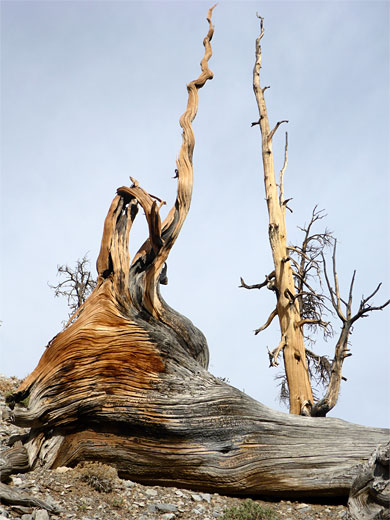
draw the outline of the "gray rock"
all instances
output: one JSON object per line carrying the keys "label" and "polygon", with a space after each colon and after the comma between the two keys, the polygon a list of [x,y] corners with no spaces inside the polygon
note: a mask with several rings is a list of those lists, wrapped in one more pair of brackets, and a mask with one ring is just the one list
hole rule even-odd
{"label": "gray rock", "polygon": [[174,513],[178,511],[178,507],[176,505],[172,504],[149,504],[148,507],[148,511],[153,513],[158,512],[170,513]]}
{"label": "gray rock", "polygon": [[158,493],[157,490],[150,488],[151,489],[146,489],[145,494],[149,496],[157,496]]}
{"label": "gray rock", "polygon": [[302,503],[298,505],[297,505],[296,509],[301,511],[303,510],[307,510],[311,508],[312,507],[307,504],[303,503]]}
{"label": "gray rock", "polygon": [[33,520],[33,516],[30,514],[24,514],[21,516],[21,520]]}
{"label": "gray rock", "polygon": [[[51,506],[54,511],[55,509],[57,513],[61,512],[63,509],[58,501],[51,497],[50,495],[46,494],[45,498],[45,502],[50,506]],[[93,499],[85,498],[85,502],[87,503],[91,503]]]}
{"label": "gray rock", "polygon": [[33,515],[34,520],[50,520],[50,518],[48,512],[44,509],[39,509],[34,512],[34,517]]}
{"label": "gray rock", "polygon": [[196,494],[192,494],[191,497],[193,501],[198,502],[202,501],[202,499],[201,495]]}
{"label": "gray rock", "polygon": [[161,520],[172,520],[174,519],[176,515],[173,513],[166,513],[161,516]]}
{"label": "gray rock", "polygon": [[124,487],[131,488],[136,486],[136,485],[133,481],[129,480],[122,480],[122,483]]}

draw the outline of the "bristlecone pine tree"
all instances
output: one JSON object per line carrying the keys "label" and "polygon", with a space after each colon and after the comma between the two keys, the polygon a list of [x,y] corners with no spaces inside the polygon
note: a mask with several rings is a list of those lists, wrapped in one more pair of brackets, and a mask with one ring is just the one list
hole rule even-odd
{"label": "bristlecone pine tree", "polygon": [[[253,86],[260,118],[252,126],[259,125],[261,133],[265,191],[269,218],[268,234],[273,258],[274,268],[263,283],[248,286],[241,277],[241,287],[248,289],[260,289],[265,286],[276,294],[276,306],[263,326],[256,330],[256,334],[267,328],[276,316],[279,319],[281,338],[278,346],[270,353],[270,366],[277,366],[279,354],[283,352],[284,365],[287,381],[290,413],[311,416],[325,416],[337,403],[342,377],[342,367],[345,358],[351,355],[348,342],[352,327],[359,318],[367,316],[369,312],[382,309],[390,304],[390,299],[380,306],[374,306],[369,303],[381,287],[380,283],[370,296],[361,300],[358,312],[352,314],[352,296],[355,277],[354,271],[348,297],[345,301],[340,295],[338,277],[336,270],[336,241],[334,241],[333,260],[333,286],[327,274],[324,256],[322,252],[324,246],[333,241],[329,232],[311,236],[310,231],[313,224],[322,217],[321,212],[314,208],[309,225],[303,230],[305,234],[302,246],[298,248],[287,245],[286,210],[289,199],[284,199],[284,176],[287,165],[288,137],[286,132],[284,164],[280,172],[279,184],[276,183],[272,143],[273,137],[280,125],[289,121],[279,121],[271,131],[264,94],[269,87],[262,88],[260,84],[260,75],[262,56],[260,43],[264,34],[263,19],[259,16],[260,21],[260,34],[256,41],[256,59],[253,74]],[[310,272],[313,268],[318,271],[322,267],[317,255],[322,255],[322,265],[325,279],[329,292],[329,301],[342,324],[341,332],[335,348],[335,356],[326,371],[327,389],[323,398],[315,402],[310,381],[307,358],[316,361],[316,356],[305,347],[303,327],[308,326],[319,326],[326,330],[330,324],[323,320],[322,312],[325,307],[323,294],[318,294],[308,283]],[[294,260],[294,252],[299,257]]]}
{"label": "bristlecone pine tree", "polygon": [[[183,141],[177,162],[178,182],[176,202],[162,223],[159,212],[162,202],[149,194],[133,179],[131,187],[119,187],[106,217],[97,268],[98,274],[97,286],[79,310],[76,319],[49,343],[38,365],[8,400],[10,406],[9,419],[17,425],[30,428],[28,436],[22,438],[3,456],[2,475],[4,480],[14,471],[28,470],[38,465],[53,468],[66,465],[73,466],[81,461],[96,460],[116,467],[120,476],[155,485],[173,485],[215,492],[284,497],[346,497],[360,462],[367,460],[377,445],[387,440],[388,430],[355,425],[336,419],[301,417],[271,410],[207,372],[209,353],[205,337],[189,320],[168,306],[161,296],[159,286],[166,281],[165,264],[169,253],[181,229],[190,206],[193,178],[192,161],[194,138],[191,124],[198,108],[198,90],[213,76],[208,67],[213,33],[210,8],[208,15],[209,29],[204,41],[205,50],[200,77],[188,84],[188,106],[180,120],[183,131]],[[128,252],[129,234],[140,205],[149,225],[149,236],[131,261]],[[11,496],[10,487],[1,485],[2,496]]]}

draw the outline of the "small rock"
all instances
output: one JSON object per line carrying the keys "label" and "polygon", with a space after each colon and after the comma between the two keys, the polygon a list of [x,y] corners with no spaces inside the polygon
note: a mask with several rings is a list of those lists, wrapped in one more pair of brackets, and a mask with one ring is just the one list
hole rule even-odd
{"label": "small rock", "polygon": [[161,520],[171,520],[175,518],[175,514],[173,513],[166,513],[161,516]]}
{"label": "small rock", "polygon": [[[46,494],[45,499],[46,504],[50,506],[53,510],[56,510],[56,513],[60,513],[63,509],[58,501],[51,497],[50,495]],[[86,497],[85,501],[88,502],[88,500]]]}
{"label": "small rock", "polygon": [[178,511],[178,507],[176,505],[172,504],[154,504],[155,507],[157,511],[158,511],[166,513],[173,513]]}
{"label": "small rock", "polygon": [[34,512],[34,520],[50,520],[50,518],[48,512],[44,509],[39,509]]}
{"label": "small rock", "polygon": [[123,480],[122,482],[125,487],[130,488],[135,487],[136,485],[135,483],[130,480]]}
{"label": "small rock", "polygon": [[196,502],[198,502],[202,501],[202,497],[201,496],[197,494],[192,494],[194,495],[191,495],[192,500]]}
{"label": "small rock", "polygon": [[54,470],[57,473],[61,473],[59,474],[65,473],[72,470],[72,468],[66,467],[60,466],[62,467],[59,467]]}
{"label": "small rock", "polygon": [[158,493],[157,490],[153,489],[150,488],[145,491],[145,494],[149,496],[157,496]]}
{"label": "small rock", "polygon": [[300,504],[295,508],[298,510],[306,509],[310,509],[312,507],[304,503],[302,503]]}
{"label": "small rock", "polygon": [[178,490],[177,491],[176,489],[175,494],[180,497],[184,497],[185,495],[182,491]]}
{"label": "small rock", "polygon": [[11,477],[13,485],[18,486],[20,486],[23,482],[23,480],[22,479],[18,477],[13,476]]}
{"label": "small rock", "polygon": [[30,514],[24,514],[21,516],[21,520],[33,520],[33,516]]}
{"label": "small rock", "polygon": [[208,503],[212,502],[211,501],[211,495],[207,493],[200,493],[201,498]]}

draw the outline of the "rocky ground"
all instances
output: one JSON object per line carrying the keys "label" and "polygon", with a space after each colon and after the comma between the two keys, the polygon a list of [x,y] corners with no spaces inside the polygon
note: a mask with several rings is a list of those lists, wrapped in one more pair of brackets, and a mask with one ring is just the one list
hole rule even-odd
{"label": "rocky ground", "polygon": [[[154,486],[146,486],[127,480],[119,479],[114,468],[100,464],[89,463],[73,468],[58,468],[54,470],[39,468],[26,474],[13,475],[8,485],[13,489],[21,491],[27,496],[43,501],[33,506],[0,504],[0,520],[9,519],[34,520],[64,520],[68,519],[95,520],[211,520],[228,518],[227,511],[234,506],[242,505],[245,499],[214,494],[203,493],[191,490]],[[288,501],[266,502],[262,500],[253,501],[275,513],[267,517],[283,520],[340,520],[347,517],[345,505],[323,505]],[[18,385],[18,379],[0,376],[0,419],[5,408],[5,395]],[[0,452],[6,449],[9,436],[24,431],[1,420],[0,427]],[[252,520],[243,516],[239,520]]]}

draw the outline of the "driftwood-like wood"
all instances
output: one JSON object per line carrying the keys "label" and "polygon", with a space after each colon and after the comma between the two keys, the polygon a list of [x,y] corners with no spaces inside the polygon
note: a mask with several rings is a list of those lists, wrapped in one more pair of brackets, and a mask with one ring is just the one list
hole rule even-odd
{"label": "driftwood-like wood", "polygon": [[3,483],[0,483],[0,503],[11,505],[17,505],[29,507],[38,507],[46,510],[52,513],[59,513],[58,509],[47,502],[29,495],[25,492],[20,491],[7,485]]}
{"label": "driftwood-like wood", "polygon": [[348,501],[350,520],[379,520],[390,519],[390,442],[385,446],[379,446],[374,452],[368,461],[362,467],[352,485],[350,496]]}
{"label": "driftwood-like wood", "polygon": [[[100,253],[97,261],[98,279],[96,288],[63,331],[50,342],[37,367],[8,400],[11,410],[9,419],[19,426],[30,427],[29,437],[24,442],[31,466],[44,465],[49,468],[77,465],[80,461],[95,460],[117,467],[120,476],[144,483],[185,487],[214,492],[285,497],[347,497],[359,463],[367,459],[377,445],[387,438],[388,430],[353,425],[337,419],[303,417],[273,411],[207,372],[209,353],[205,337],[189,320],[168,306],[161,296],[159,285],[166,282],[166,259],[179,233],[189,208],[192,189],[192,158],[194,139],[191,125],[198,107],[198,91],[212,75],[208,67],[213,31],[209,10],[209,31],[204,41],[205,55],[201,63],[202,75],[188,85],[188,106],[180,121],[183,131],[183,141],[177,163],[178,185],[176,202],[162,223],[159,212],[162,202],[142,189],[135,180],[130,187],[121,187],[111,205],[105,221]],[[128,251],[129,233],[139,206],[143,209],[149,226],[149,236],[131,262]],[[17,405],[23,401],[27,408]]]}
{"label": "driftwood-like wood", "polygon": [[22,444],[21,442],[16,442],[14,446],[4,451],[0,455],[0,482],[7,482],[12,473],[24,473],[29,471],[30,467],[28,455],[26,448]]}

